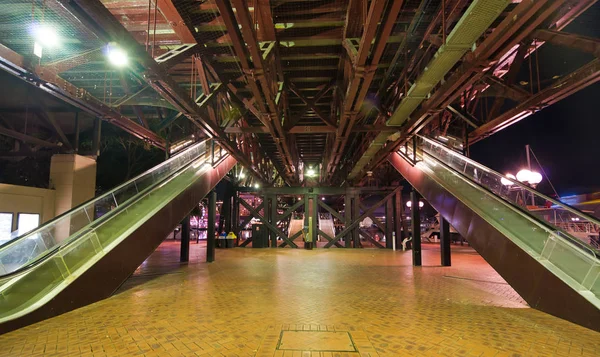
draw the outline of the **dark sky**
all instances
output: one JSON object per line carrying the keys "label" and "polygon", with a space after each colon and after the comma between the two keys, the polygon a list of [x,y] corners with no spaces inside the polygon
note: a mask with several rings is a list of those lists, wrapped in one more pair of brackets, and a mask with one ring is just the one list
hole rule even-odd
{"label": "dark sky", "polygon": [[[526,166],[525,145],[529,144],[537,156],[552,183],[561,196],[572,194],[600,191],[600,81],[494,135],[471,146],[471,158],[502,173],[510,172],[514,174],[521,168]],[[542,81],[555,75],[563,75],[590,61],[594,58],[574,50],[544,45],[540,51],[540,75]],[[600,4],[599,2],[563,30],[566,32],[575,33],[596,38],[600,37]],[[545,177],[538,189],[545,193],[553,193]],[[526,67],[520,76],[526,80],[529,76]]]}

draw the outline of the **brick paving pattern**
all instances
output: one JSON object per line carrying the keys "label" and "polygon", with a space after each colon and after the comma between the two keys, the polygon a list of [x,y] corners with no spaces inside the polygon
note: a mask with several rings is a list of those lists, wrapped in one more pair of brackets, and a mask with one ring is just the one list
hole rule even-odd
{"label": "brick paving pattern", "polygon": [[[178,264],[179,242],[167,241],[161,246],[111,298],[40,323],[0,336],[0,356],[309,356],[591,356],[600,355],[600,334],[530,308],[493,270],[483,259],[468,247],[453,246],[453,267],[439,267],[439,252],[434,245],[424,244],[423,258],[424,268],[411,267],[411,252],[376,250],[315,249],[311,251],[287,249],[240,249],[217,250],[217,262],[204,264],[204,244],[192,244],[190,264]],[[347,331],[356,347],[356,352],[283,350],[277,348],[283,331]]]}

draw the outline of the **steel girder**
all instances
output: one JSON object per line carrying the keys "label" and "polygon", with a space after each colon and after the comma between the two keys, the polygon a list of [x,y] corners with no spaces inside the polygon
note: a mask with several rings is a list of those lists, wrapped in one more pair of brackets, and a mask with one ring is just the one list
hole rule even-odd
{"label": "steel girder", "polygon": [[[344,100],[337,131],[334,138],[331,153],[323,166],[326,171],[326,180],[330,179],[339,164],[352,129],[356,122],[357,116],[371,84],[378,64],[403,2],[404,1],[392,1],[390,12],[385,20],[384,16],[386,4],[386,0],[374,0],[370,5],[364,30],[357,51],[344,38],[345,47],[348,51],[353,70]],[[379,22],[383,22],[383,26],[377,39],[376,34]],[[371,43],[376,39],[372,53],[371,61],[367,63],[368,58],[371,53]]]}
{"label": "steel girder", "polygon": [[240,22],[239,27],[231,4],[227,1],[217,1],[217,6],[233,44],[234,51],[239,60],[249,86],[258,106],[259,114],[258,119],[268,128],[277,149],[283,159],[286,170],[282,173],[282,177],[289,183],[297,182],[297,175],[292,157],[282,125],[280,111],[275,101],[276,85],[273,80],[265,71],[266,70],[253,27],[252,18],[244,1],[234,0],[237,15]]}
{"label": "steel girder", "polygon": [[65,7],[73,10],[80,21],[95,32],[99,37],[109,41],[113,41],[128,49],[132,56],[141,66],[137,72],[142,79],[189,119],[206,135],[215,139],[239,162],[244,166],[258,179],[264,182],[269,182],[267,175],[259,170],[245,155],[241,154],[237,144],[229,140],[223,130],[215,123],[205,119],[205,115],[199,109],[197,104],[186,95],[176,82],[171,79],[166,72],[145,50],[138,42],[99,0],[58,0],[64,3]]}
{"label": "steel girder", "polygon": [[164,139],[148,129],[134,122],[111,108],[91,95],[86,91],[73,85],[69,82],[63,79],[55,72],[50,68],[32,65],[23,56],[0,44],[0,68],[20,78],[54,96],[96,117],[98,117],[113,124],[134,136],[162,149],[166,148]]}
{"label": "steel girder", "polygon": [[[504,67],[513,60],[519,43],[530,37],[538,26],[551,19],[550,28],[562,29],[587,8],[597,0],[587,0],[574,3],[562,0],[539,0],[537,1],[523,1],[513,9],[488,37],[481,42],[474,52],[465,57],[462,63],[451,75],[404,125],[399,135],[389,138],[392,142],[388,143],[374,155],[372,160],[361,170],[357,177],[362,177],[365,173],[386,160],[388,154],[396,149],[415,133],[423,128],[442,110],[452,103],[462,94],[490,72],[495,67]],[[538,42],[536,49],[542,43]],[[557,14],[561,15],[551,18]]]}
{"label": "steel girder", "polygon": [[471,132],[469,136],[469,143],[472,144],[501,130],[553,104],[570,95],[599,81],[600,81],[600,59],[596,59],[591,62],[552,84],[551,86],[537,93],[521,103],[516,107],[504,113],[493,119]]}

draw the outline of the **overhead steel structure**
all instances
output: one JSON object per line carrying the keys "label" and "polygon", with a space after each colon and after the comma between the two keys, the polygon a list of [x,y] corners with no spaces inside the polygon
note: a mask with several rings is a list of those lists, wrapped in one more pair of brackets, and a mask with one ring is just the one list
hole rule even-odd
{"label": "overhead steel structure", "polygon": [[[564,32],[565,27],[597,1],[593,0],[395,0],[330,0],[308,1],[270,0],[192,1],[152,0],[11,0],[0,14],[0,67],[77,108],[84,114],[110,122],[150,144],[165,149],[178,139],[192,135],[217,139],[257,180],[270,185],[302,185],[307,166],[316,170],[321,185],[359,184],[365,175],[386,160],[387,156],[416,133],[450,134],[462,140],[465,148],[599,80],[599,40]],[[540,79],[538,49],[546,43],[585,53],[590,57],[588,63],[566,74]],[[62,121],[48,115],[54,137],[30,135],[10,125],[10,120],[0,120],[0,135],[58,151],[74,151],[61,126]],[[54,27],[61,42],[58,48],[45,48],[41,58],[34,56],[34,39],[30,31],[37,26]],[[106,60],[107,45],[125,49],[131,61],[126,69],[113,68]],[[529,65],[531,80],[518,81],[519,70]]]}

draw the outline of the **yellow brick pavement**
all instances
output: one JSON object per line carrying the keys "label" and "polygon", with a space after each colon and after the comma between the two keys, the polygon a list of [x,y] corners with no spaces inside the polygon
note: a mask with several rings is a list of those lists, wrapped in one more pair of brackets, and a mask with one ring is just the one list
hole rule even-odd
{"label": "yellow brick pavement", "polygon": [[[315,249],[311,251],[287,249],[234,249],[217,251],[217,262],[204,264],[204,245],[192,244],[191,262],[185,266],[178,263],[178,243],[170,241],[165,243],[141,266],[116,295],[108,299],[52,319],[0,336],[0,356],[320,356],[600,356],[600,334],[527,307],[517,294],[470,248],[453,246],[453,267],[439,267],[439,252],[434,245],[424,245],[424,267],[413,269],[409,252],[374,250]],[[276,349],[284,330],[348,331],[358,352],[289,351]]]}

